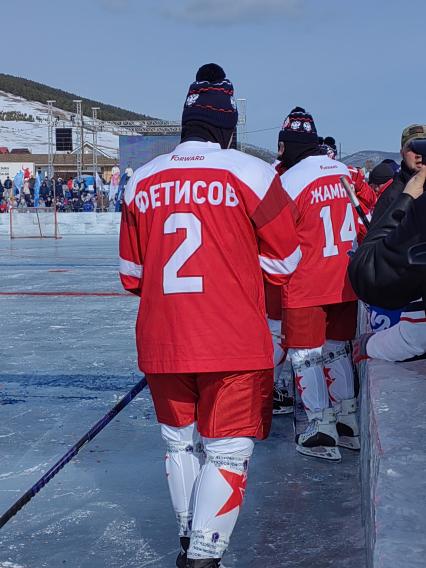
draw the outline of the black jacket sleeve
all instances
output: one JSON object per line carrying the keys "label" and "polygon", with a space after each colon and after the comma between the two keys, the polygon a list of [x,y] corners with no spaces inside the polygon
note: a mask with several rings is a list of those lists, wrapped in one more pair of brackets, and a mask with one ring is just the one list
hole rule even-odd
{"label": "black jacket sleeve", "polygon": [[426,239],[426,194],[415,200],[407,194],[401,194],[370,229],[364,241],[352,258],[349,268],[349,276],[353,287],[359,298],[369,303],[390,309],[397,309],[422,296],[422,287],[426,281],[424,269],[409,265],[407,254],[409,247],[421,241]]}

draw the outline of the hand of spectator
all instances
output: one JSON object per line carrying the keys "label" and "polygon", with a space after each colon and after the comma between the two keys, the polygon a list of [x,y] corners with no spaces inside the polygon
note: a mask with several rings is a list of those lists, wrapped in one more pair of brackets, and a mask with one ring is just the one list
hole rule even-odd
{"label": "hand of spectator", "polygon": [[423,194],[424,186],[426,179],[426,166],[422,165],[420,171],[416,175],[411,178],[405,187],[403,193],[409,194],[415,199],[416,199]]}
{"label": "hand of spectator", "polygon": [[367,345],[368,341],[373,334],[374,333],[365,333],[357,338],[352,342],[353,350],[352,356],[354,363],[358,363],[364,360],[369,358],[367,351]]}

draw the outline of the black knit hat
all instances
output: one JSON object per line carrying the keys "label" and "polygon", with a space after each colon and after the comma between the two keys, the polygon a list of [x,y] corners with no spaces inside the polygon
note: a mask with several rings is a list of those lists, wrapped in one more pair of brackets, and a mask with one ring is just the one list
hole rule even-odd
{"label": "black knit hat", "polygon": [[318,137],[316,127],[312,115],[308,113],[302,107],[295,107],[286,118],[283,124],[282,129],[279,134],[279,142],[296,142],[310,144],[318,144]]}
{"label": "black knit hat", "polygon": [[217,64],[212,63],[201,66],[196,75],[196,81],[190,85],[188,94],[185,103],[182,116],[182,125],[189,121],[202,121],[217,127],[227,129],[233,129],[237,126],[238,116],[237,106],[234,97],[234,89],[232,84],[226,77],[224,70]]}
{"label": "black knit hat", "polygon": [[321,153],[333,159],[335,159],[337,154],[337,148],[335,139],[331,136],[326,136],[328,137],[323,138],[321,143],[321,138],[319,138],[319,142]]}
{"label": "black knit hat", "polygon": [[394,177],[394,172],[391,166],[387,163],[382,162],[373,168],[369,176],[369,180],[368,180],[370,184],[381,185],[385,183]]}

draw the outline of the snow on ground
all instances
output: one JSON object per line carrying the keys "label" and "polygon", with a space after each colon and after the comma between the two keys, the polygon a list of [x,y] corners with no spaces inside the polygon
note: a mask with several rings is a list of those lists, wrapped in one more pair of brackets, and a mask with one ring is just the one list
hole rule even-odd
{"label": "snow on ground", "polygon": [[[0,91],[0,110],[6,112],[14,111],[33,116],[36,122],[20,121],[0,121],[0,146],[5,146],[9,148],[29,148],[33,154],[46,154],[48,150],[48,108],[45,104],[34,101],[30,101],[14,95]],[[98,147],[112,157],[118,156],[119,137],[109,132],[98,132]],[[69,123],[72,113],[53,107],[53,114],[58,120],[56,127],[69,127]],[[85,141],[92,143],[92,133],[85,131]],[[76,146],[74,138],[74,147]]]}

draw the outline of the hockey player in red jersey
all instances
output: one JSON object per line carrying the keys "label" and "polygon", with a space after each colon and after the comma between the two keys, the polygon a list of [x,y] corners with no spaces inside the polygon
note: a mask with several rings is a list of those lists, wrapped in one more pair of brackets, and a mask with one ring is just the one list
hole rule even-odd
{"label": "hockey player in red jersey", "polygon": [[237,123],[237,112],[232,85],[219,65],[209,64],[200,68],[188,93],[183,110],[181,142],[171,154],[159,156],[136,171],[126,187],[120,236],[120,274],[124,288],[141,297],[136,329],[139,368],[146,374],[163,438],[166,443],[166,472],[172,501],[178,522],[182,549],[177,560],[178,567],[211,568],[219,566],[236,521],[246,488],[248,464],[253,450],[253,438],[266,439],[271,425],[273,377],[272,343],[266,320],[262,270],[273,284],[282,285],[299,263],[300,253],[293,217],[292,203],[273,168],[261,160],[228,148]]}
{"label": "hockey player in red jersey", "polygon": [[[376,193],[366,180],[362,169],[351,165],[347,166],[350,175],[349,180],[358,199],[362,209],[366,216],[370,221],[372,211],[377,201],[377,195]],[[325,154],[332,159],[337,159],[337,149],[335,139],[330,136],[323,139],[322,148]],[[360,218],[356,214],[358,223],[357,230],[357,240],[359,245],[365,237],[367,229]]]}
{"label": "hockey player in red jersey", "polygon": [[359,449],[359,434],[355,411],[356,407],[353,371],[347,341],[354,337],[356,324],[356,298],[347,276],[348,252],[356,235],[356,227],[352,206],[340,181],[340,175],[350,176],[345,165],[323,154],[319,147],[315,125],[311,115],[297,106],[286,119],[279,135],[281,157],[285,171],[281,178],[284,187],[296,204],[299,213],[297,231],[301,246],[302,257],[297,269],[283,290],[283,334],[295,376],[295,381],[309,419],[307,430],[296,437],[296,448],[300,453],[337,461],[341,458],[337,445]]}

